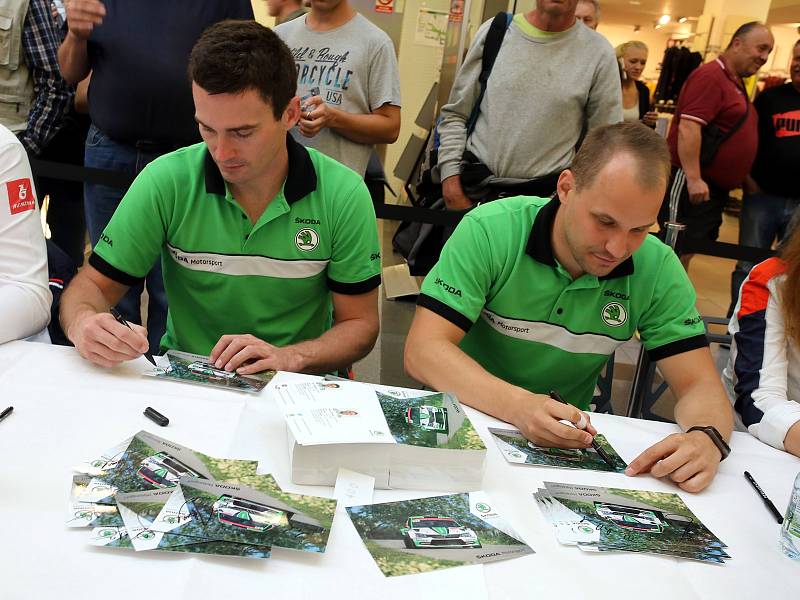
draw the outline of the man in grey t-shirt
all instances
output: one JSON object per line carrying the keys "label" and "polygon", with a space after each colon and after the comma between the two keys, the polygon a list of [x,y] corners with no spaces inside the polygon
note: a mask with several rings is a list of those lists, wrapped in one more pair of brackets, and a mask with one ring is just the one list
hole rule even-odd
{"label": "man in grey t-shirt", "polygon": [[584,129],[620,122],[622,118],[620,78],[614,51],[604,37],[575,21],[575,10],[578,0],[537,0],[536,8],[531,12],[516,15],[506,32],[489,79],[472,135],[467,139],[466,122],[478,97],[483,48],[489,28],[489,21],[481,26],[455,79],[448,103],[441,110],[442,121],[439,125],[440,143],[438,162],[445,201],[449,209],[467,209],[475,201],[489,198],[467,189],[473,197],[465,195],[461,158],[465,150],[484,163],[493,176],[508,181],[521,181],[537,179],[552,188],[534,195],[547,195],[554,192],[557,175],[570,165]]}
{"label": "man in grey t-shirt", "polygon": [[297,93],[301,99],[302,117],[291,133],[300,143],[317,149],[363,175],[374,144],[394,142],[400,132],[400,90],[398,66],[393,45],[389,37],[381,30],[355,11],[346,0],[311,0],[311,10],[307,15],[276,27],[275,31],[290,48],[298,69]]}

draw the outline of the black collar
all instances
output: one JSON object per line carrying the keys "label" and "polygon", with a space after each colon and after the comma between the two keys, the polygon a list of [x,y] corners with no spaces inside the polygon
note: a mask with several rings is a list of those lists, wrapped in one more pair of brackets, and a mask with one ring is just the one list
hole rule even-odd
{"label": "black collar", "polygon": [[[284,186],[284,195],[288,203],[293,204],[317,189],[317,175],[312,161],[307,149],[294,140],[291,135],[287,133],[286,140],[288,159],[288,171]],[[224,196],[226,193],[225,182],[219,169],[213,159],[210,152],[206,149],[204,165],[206,193]]]}
{"label": "black collar", "polygon": [[[555,268],[556,262],[552,246],[551,238],[555,217],[560,206],[560,200],[555,194],[550,201],[537,212],[526,247],[526,253],[537,261]],[[628,276],[634,274],[634,264],[631,256],[606,275],[598,278],[598,280],[605,280]]]}

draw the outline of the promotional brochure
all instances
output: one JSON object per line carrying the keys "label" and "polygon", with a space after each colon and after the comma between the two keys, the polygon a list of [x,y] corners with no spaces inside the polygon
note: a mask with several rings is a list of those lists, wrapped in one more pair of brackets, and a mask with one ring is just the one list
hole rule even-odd
{"label": "promotional brochure", "polygon": [[602,434],[598,434],[593,438],[605,451],[614,464],[613,468],[603,460],[597,452],[591,447],[584,449],[568,449],[540,447],[529,441],[518,430],[510,429],[504,429],[489,427],[489,431],[493,436],[498,447],[504,457],[509,463],[612,472],[623,472],[628,466]]}
{"label": "promotional brochure", "polygon": [[576,545],[582,550],[595,552],[618,551],[653,553],[713,563],[723,563],[732,557],[724,550],[727,546],[706,527],[677,494],[670,493],[545,482],[545,488],[533,494],[543,515],[554,528],[558,542],[567,545]]}
{"label": "promotional brochure", "polygon": [[145,376],[160,378],[254,394],[259,394],[277,372],[270,370],[251,375],[241,375],[218,368],[209,362],[210,357],[172,350],[168,350],[163,356],[154,358],[158,366],[144,372]]}
{"label": "promotional brochure", "polygon": [[376,488],[475,490],[481,487],[486,448],[455,396],[447,394],[337,380],[274,385],[273,391],[287,423],[292,480],[296,484],[334,485],[339,468],[345,468],[374,477]]}
{"label": "promotional brochure", "polygon": [[367,505],[347,507],[346,511],[376,564],[385,576],[407,575],[471,564],[499,561],[535,553],[496,511],[494,504],[484,491],[474,492]]}

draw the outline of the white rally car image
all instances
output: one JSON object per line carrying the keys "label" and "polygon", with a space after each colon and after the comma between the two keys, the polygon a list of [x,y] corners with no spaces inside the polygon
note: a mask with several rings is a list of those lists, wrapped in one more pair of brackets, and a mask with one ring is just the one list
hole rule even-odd
{"label": "white rally car image", "polygon": [[599,502],[595,502],[595,510],[597,515],[620,527],[641,532],[661,534],[668,524],[660,518],[654,511],[650,510],[607,503]]}
{"label": "white rally car image", "polygon": [[177,486],[181,476],[188,476],[205,479],[205,477],[190,468],[177,459],[165,452],[159,452],[142,460],[136,476],[138,476],[157,488],[167,488]]}
{"label": "white rally car image", "polygon": [[482,545],[475,531],[462,525],[452,518],[437,516],[412,516],[407,519],[405,525],[401,530],[405,547],[412,548],[451,547],[474,548],[481,548]]}
{"label": "white rally car image", "polygon": [[263,532],[278,526],[288,526],[288,516],[286,512],[257,502],[224,494],[217,499],[213,506],[213,511],[220,523],[231,526],[258,532]]}
{"label": "white rally car image", "polygon": [[405,422],[419,427],[426,430],[443,433],[447,433],[448,427],[447,412],[447,408],[426,405],[410,407],[406,409],[405,418]]}

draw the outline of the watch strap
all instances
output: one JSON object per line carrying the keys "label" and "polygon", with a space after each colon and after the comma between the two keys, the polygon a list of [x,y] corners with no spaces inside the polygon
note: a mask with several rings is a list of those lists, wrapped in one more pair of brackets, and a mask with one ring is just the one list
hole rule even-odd
{"label": "watch strap", "polygon": [[727,458],[730,453],[730,448],[716,428],[709,425],[707,426],[695,426],[688,429],[687,433],[694,431],[701,431],[708,435],[709,437],[721,453],[720,462],[726,458]]}

